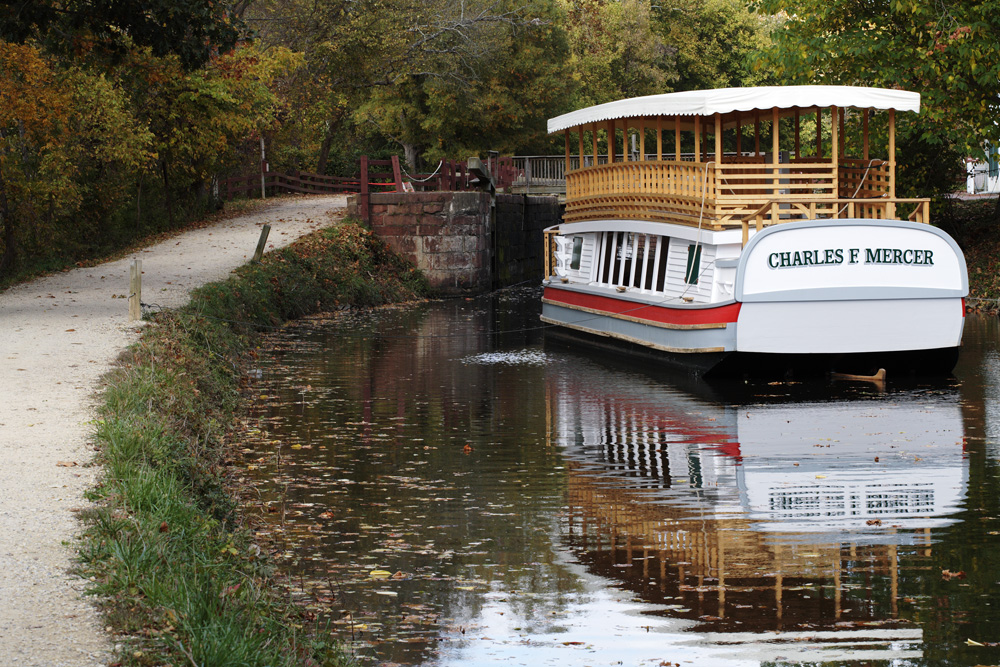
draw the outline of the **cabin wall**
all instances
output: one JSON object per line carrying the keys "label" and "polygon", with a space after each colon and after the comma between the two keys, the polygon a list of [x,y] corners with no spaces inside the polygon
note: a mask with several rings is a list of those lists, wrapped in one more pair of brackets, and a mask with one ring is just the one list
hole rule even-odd
{"label": "cabin wall", "polygon": [[[398,253],[414,263],[426,276],[434,293],[441,296],[457,296],[485,293],[497,288],[533,280],[542,281],[544,271],[543,228],[560,223],[560,208],[555,197],[534,197],[498,194],[492,207],[490,194],[478,192],[417,192],[371,194],[368,213],[371,229]],[[357,197],[350,197],[348,213],[361,217]]]}

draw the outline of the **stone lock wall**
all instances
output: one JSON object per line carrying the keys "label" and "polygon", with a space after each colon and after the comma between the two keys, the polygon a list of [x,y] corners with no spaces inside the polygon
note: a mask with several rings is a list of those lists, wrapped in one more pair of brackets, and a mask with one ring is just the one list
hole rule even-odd
{"label": "stone lock wall", "polygon": [[[417,193],[382,193],[369,195],[369,219],[371,228],[397,252],[412,261],[425,274],[436,294],[447,296],[470,295],[525,281],[541,280],[544,267],[541,230],[559,222],[560,212],[557,200],[551,197],[528,197],[513,195],[497,195],[494,215],[489,194],[480,192],[421,192]],[[354,196],[349,203],[349,213],[363,217],[358,207],[360,198]]]}

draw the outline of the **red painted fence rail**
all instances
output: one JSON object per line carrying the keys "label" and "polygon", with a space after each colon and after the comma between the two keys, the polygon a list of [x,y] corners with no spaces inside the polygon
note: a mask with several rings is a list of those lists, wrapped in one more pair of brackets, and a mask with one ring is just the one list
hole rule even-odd
{"label": "red painted fence rail", "polygon": [[[365,195],[374,192],[392,191],[399,192],[411,189],[417,191],[463,191],[481,189],[482,185],[468,172],[467,162],[461,161],[442,160],[435,172],[410,175],[403,173],[398,157],[394,156],[389,160],[372,160],[363,155],[359,161],[359,174],[354,177],[339,177],[296,171],[286,173],[266,171],[263,175],[263,187],[268,195],[283,193],[322,194],[357,193]],[[220,179],[220,196],[227,201],[240,196],[253,197],[260,195],[262,187],[261,173],[247,176]],[[497,189],[506,189],[518,178],[520,172],[515,168],[513,158],[490,158],[489,165]]]}

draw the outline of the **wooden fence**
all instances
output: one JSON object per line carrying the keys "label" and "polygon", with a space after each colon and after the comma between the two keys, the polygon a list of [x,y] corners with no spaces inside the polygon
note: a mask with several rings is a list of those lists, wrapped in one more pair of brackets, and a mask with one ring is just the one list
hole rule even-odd
{"label": "wooden fence", "polygon": [[[467,163],[463,161],[442,160],[435,172],[409,175],[402,170],[398,157],[394,156],[388,160],[372,160],[363,155],[359,161],[358,177],[339,177],[296,171],[286,173],[274,172],[222,179],[220,183],[220,196],[227,201],[239,196],[256,197],[263,191],[267,196],[282,193],[322,194],[355,193],[366,195],[376,192],[429,191],[462,191],[482,189],[485,185],[469,172]],[[513,158],[494,158],[486,160],[496,188],[505,190],[524,173],[515,167]]]}

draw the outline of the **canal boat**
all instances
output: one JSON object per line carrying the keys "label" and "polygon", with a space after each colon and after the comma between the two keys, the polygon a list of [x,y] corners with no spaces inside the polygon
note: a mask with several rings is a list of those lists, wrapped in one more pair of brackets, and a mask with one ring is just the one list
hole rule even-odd
{"label": "canal boat", "polygon": [[896,197],[896,112],[919,112],[920,95],[909,91],[843,86],[781,86],[681,92],[621,100],[575,111],[548,121],[548,131],[565,135],[566,207],[562,223],[545,231],[546,261],[541,319],[558,333],[612,350],[694,368],[702,374],[780,374],[829,371],[866,374],[882,369],[929,375],[950,373],[957,359],[963,330],[968,281],[964,256],[952,238],[929,223],[929,199]]}

